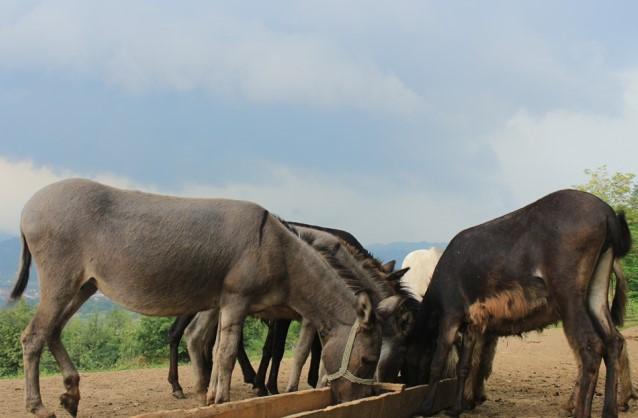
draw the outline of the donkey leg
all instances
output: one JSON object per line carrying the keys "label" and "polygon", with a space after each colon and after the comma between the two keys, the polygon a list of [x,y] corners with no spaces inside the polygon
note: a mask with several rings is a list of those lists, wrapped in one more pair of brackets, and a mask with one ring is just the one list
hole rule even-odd
{"label": "donkey leg", "polygon": [[623,345],[619,360],[618,370],[619,368],[619,408],[623,411],[627,411],[629,408],[629,401],[632,399],[638,399],[638,395],[635,390],[631,378],[631,366],[630,366],[627,348],[627,343],[623,344]]}
{"label": "donkey leg", "polygon": [[[481,364],[481,359],[486,336],[485,335],[477,336],[471,356],[469,369],[469,373],[465,381],[463,392],[463,401],[466,409],[470,410],[475,408],[477,395],[477,382],[479,379],[479,372]],[[450,368],[454,352],[455,344],[450,351],[450,355],[448,357],[448,368]],[[455,375],[457,375],[456,371],[461,364],[457,356],[454,371]],[[451,375],[444,373],[446,377]]]}
{"label": "donkey leg", "polygon": [[210,381],[211,383],[210,392],[205,402],[206,403],[210,404],[214,403],[218,385],[219,367],[219,343],[221,339],[221,329],[218,319],[218,323],[216,327],[216,335],[215,342],[213,348],[213,362]]}
{"label": "donkey leg", "polygon": [[268,392],[265,385],[265,378],[272,355],[272,343],[274,335],[274,321],[268,321],[268,333],[262,349],[262,357],[254,381],[253,388],[257,390],[257,396],[266,396]]}
{"label": "donkey leg", "polygon": [[288,384],[286,388],[286,392],[293,392],[298,390],[298,387],[302,369],[306,361],[316,334],[316,330],[309,321],[304,318],[301,323],[299,338],[294,352],[293,363],[291,368],[291,372]]}
{"label": "donkey leg", "polygon": [[195,391],[196,397],[202,405],[206,403],[206,395],[211,378],[212,366],[211,352],[215,340],[217,329],[218,309],[211,309],[211,310],[200,312],[186,329],[187,345],[192,365],[195,378]]}
{"label": "donkey leg", "polygon": [[457,369],[457,374],[458,378],[456,398],[454,406],[451,410],[446,411],[446,414],[453,417],[457,417],[462,413],[465,408],[464,403],[464,396],[466,381],[469,374],[475,345],[479,336],[478,331],[474,331],[468,329],[463,337],[463,341],[461,353]]}
{"label": "donkey leg", "polygon": [[573,405],[574,417],[579,418],[589,417],[591,413],[591,404],[597,380],[601,360],[604,349],[603,343],[595,329],[585,306],[577,301],[559,301],[564,308],[563,318],[565,334],[579,365],[578,381],[574,389],[573,402],[568,402],[567,407]]}
{"label": "donkey leg", "polygon": [[320,339],[318,333],[315,333],[312,343],[311,348],[311,360],[308,372],[307,382],[313,388],[317,386],[318,380],[319,365],[321,358],[322,347]]}
{"label": "donkey leg", "polygon": [[216,404],[226,402],[230,400],[230,387],[233,368],[236,358],[238,344],[240,340],[243,326],[243,322],[246,315],[246,309],[241,302],[232,301],[228,301],[220,312],[220,318],[218,326],[220,329],[218,345],[217,362],[218,372],[215,399]]}
{"label": "donkey leg", "polygon": [[[45,275],[42,271],[40,277],[42,299],[33,317],[23,332],[21,338],[23,353],[23,360],[26,388],[25,393],[26,409],[38,417],[52,417],[56,416],[43,405],[41,397],[39,381],[39,363],[44,345],[48,342],[55,327],[56,323],[60,322],[63,313],[79,289],[70,283],[66,286],[51,286],[47,279],[49,272]],[[56,277],[69,277],[68,273],[54,275]]]}
{"label": "donkey leg", "polygon": [[196,315],[192,314],[190,315],[184,315],[177,317],[169,329],[167,337],[169,345],[169,350],[170,356],[168,380],[169,384],[171,384],[173,396],[178,399],[184,399],[185,397],[182,387],[179,383],[178,364],[178,350],[180,342],[186,328]]}
{"label": "donkey leg", "polygon": [[460,320],[447,317],[443,317],[440,323],[439,332],[436,348],[431,363],[429,382],[431,388],[420,408],[423,415],[431,415],[434,408],[434,404],[438,383],[441,378],[449,352],[455,340],[460,324]]}
{"label": "donkey leg", "polygon": [[66,390],[60,397],[60,403],[72,416],[76,416],[80,399],[79,383],[80,377],[78,372],[71,360],[61,340],[61,334],[62,330],[68,321],[75,313],[97,290],[94,279],[83,285],[80,290],[65,309],[61,316],[59,321],[54,327],[48,340],[49,349],[59,366],[63,376],[63,380]]}
{"label": "donkey leg", "polygon": [[476,376],[476,380],[474,382],[474,403],[478,405],[484,403],[487,399],[485,388],[485,383],[491,374],[498,341],[498,337],[494,336],[486,336],[483,337],[483,343],[480,360],[478,366],[478,372]]}
{"label": "donkey leg", "polygon": [[617,398],[617,386],[618,382],[617,373],[618,360],[624,343],[624,338],[617,330],[611,318],[608,301],[609,285],[613,259],[613,254],[611,248],[601,255],[593,274],[589,287],[588,298],[589,312],[595,328],[602,340],[605,348],[603,356],[606,368],[605,396],[603,410],[603,417],[617,417],[618,413]]}
{"label": "donkey leg", "polygon": [[253,384],[256,376],[255,370],[254,370],[246,352],[244,344],[243,331],[240,342],[238,350],[238,361],[240,365],[243,375],[244,383],[249,384]]}
{"label": "donkey leg", "polygon": [[291,320],[287,319],[276,320],[274,326],[274,334],[272,344],[272,356],[269,376],[267,386],[267,388],[270,394],[279,394],[277,382],[280,364],[284,354],[286,340]]}

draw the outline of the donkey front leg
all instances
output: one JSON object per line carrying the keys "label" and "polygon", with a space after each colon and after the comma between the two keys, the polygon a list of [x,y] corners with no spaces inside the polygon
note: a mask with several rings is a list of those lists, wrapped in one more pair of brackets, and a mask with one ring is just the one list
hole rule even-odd
{"label": "donkey front leg", "polygon": [[253,382],[253,389],[256,389],[258,396],[264,396],[268,395],[265,383],[265,378],[272,356],[273,343],[272,343],[274,336],[274,321],[268,321],[268,332],[262,350],[262,355],[258,369]]}
{"label": "donkey front leg", "polygon": [[429,382],[431,389],[422,404],[420,412],[424,415],[431,415],[434,408],[435,400],[435,395],[438,387],[438,383],[442,376],[450,350],[455,340],[461,321],[457,318],[445,317],[441,320],[436,348],[432,359],[430,371]]}
{"label": "donkey front leg", "polygon": [[462,413],[465,408],[464,401],[464,391],[467,378],[470,373],[470,369],[472,361],[472,356],[477,339],[479,336],[478,331],[467,329],[463,338],[461,354],[457,368],[457,374],[458,378],[456,399],[455,404],[451,410],[447,411],[447,414],[454,417],[458,417]]}
{"label": "donkey front leg", "polygon": [[309,385],[314,388],[318,385],[319,366],[321,358],[322,348],[320,339],[318,333],[315,333],[311,347],[311,357],[310,368],[309,366],[307,381]]}
{"label": "donkey front leg", "polygon": [[220,312],[219,326],[219,339],[216,343],[216,355],[217,381],[214,400],[216,404],[226,402],[230,400],[230,388],[232,373],[237,354],[237,351],[241,336],[246,310],[240,303],[234,301],[225,305]]}
{"label": "donkey front leg", "polygon": [[272,354],[270,370],[267,386],[269,393],[274,395],[279,393],[277,383],[280,364],[284,354],[287,335],[291,320],[289,319],[282,319],[280,320],[276,320],[274,326],[274,332],[272,350]]}
{"label": "donkey front leg", "polygon": [[287,392],[297,391],[303,366],[305,364],[315,337],[316,330],[308,320],[304,318],[301,323],[301,327],[298,342],[295,348],[294,357],[290,376],[286,391]]}
{"label": "donkey front leg", "polygon": [[238,351],[238,361],[240,365],[243,375],[244,383],[249,384],[253,384],[255,380],[256,374],[245,350],[243,332]]}

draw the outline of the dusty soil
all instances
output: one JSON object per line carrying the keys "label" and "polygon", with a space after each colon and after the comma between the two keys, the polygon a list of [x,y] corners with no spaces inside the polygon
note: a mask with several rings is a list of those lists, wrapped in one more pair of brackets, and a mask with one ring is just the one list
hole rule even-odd
{"label": "dusty soil", "polygon": [[[576,374],[575,363],[561,329],[549,329],[541,334],[533,333],[523,338],[509,338],[500,340],[493,373],[487,384],[489,401],[466,415],[473,418],[486,417],[544,417],[557,416],[560,404],[569,396]],[[187,408],[199,406],[192,396],[184,400],[177,400],[172,397],[166,379],[167,369],[160,368],[117,372],[81,373],[81,384],[82,398],[78,417],[122,417],[162,409]],[[24,382],[20,380],[0,380],[0,417],[31,417],[23,410]],[[58,396],[64,390],[60,376],[42,378],[42,391],[45,404],[56,408],[57,417],[70,416],[57,403]],[[638,327],[625,330],[632,364],[632,374],[638,377]],[[237,368],[233,376],[232,399],[236,400],[254,396],[250,386],[241,382],[241,374]],[[189,367],[182,367],[180,375],[187,396],[192,395],[192,375]],[[602,400],[601,396],[603,369],[594,403],[594,416],[600,416]],[[285,360],[280,373],[280,388],[285,387],[289,371],[289,360]],[[629,412],[621,413],[621,417],[638,417],[638,401],[634,401]]]}

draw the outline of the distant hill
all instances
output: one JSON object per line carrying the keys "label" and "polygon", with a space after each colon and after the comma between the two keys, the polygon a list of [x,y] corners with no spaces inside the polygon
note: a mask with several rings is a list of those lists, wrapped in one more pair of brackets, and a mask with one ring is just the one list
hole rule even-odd
{"label": "distant hill", "polygon": [[[19,237],[11,237],[0,242],[0,307],[6,301],[13,286],[20,258],[21,244]],[[382,261],[396,260],[397,264],[397,268],[400,267],[404,257],[410,252],[417,249],[425,249],[433,246],[445,249],[446,243],[433,243],[424,241],[422,242],[398,242],[383,244],[370,244],[365,247]],[[111,310],[115,305],[99,293],[88,301],[81,311]],[[25,297],[28,301],[35,302],[38,298],[38,286],[37,275],[32,267],[32,275],[25,293]]]}
{"label": "distant hill", "polygon": [[399,268],[406,255],[411,252],[418,249],[428,249],[432,247],[437,247],[443,249],[447,246],[447,243],[442,243],[422,241],[423,242],[396,242],[384,244],[370,244],[365,247],[376,257],[384,262],[392,260],[396,260],[396,267]]}

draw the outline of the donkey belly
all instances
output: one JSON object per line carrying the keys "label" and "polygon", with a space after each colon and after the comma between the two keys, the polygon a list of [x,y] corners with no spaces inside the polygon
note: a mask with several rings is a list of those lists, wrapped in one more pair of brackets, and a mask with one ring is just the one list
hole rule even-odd
{"label": "donkey belly", "polygon": [[207,284],[201,280],[189,280],[189,277],[175,277],[168,275],[159,277],[138,277],[128,276],[104,277],[96,276],[97,287],[107,297],[127,309],[146,315],[175,316],[207,310],[217,306],[221,293],[223,279],[215,280],[211,277]]}
{"label": "donkey belly", "polygon": [[96,251],[95,261],[87,263],[86,276],[95,278],[99,289],[109,298],[128,309],[148,315],[174,316],[206,310],[216,306],[220,297],[228,269],[227,263],[222,262],[205,253],[188,252],[172,249],[160,252],[156,246],[153,252],[141,249],[133,255],[127,252],[109,251]]}

